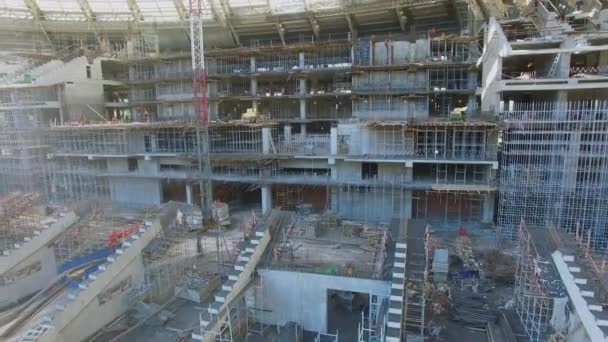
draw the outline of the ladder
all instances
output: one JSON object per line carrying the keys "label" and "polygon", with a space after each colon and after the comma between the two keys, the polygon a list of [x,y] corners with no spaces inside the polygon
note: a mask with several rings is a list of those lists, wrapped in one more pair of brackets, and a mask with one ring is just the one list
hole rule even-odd
{"label": "ladder", "polygon": [[548,73],[548,77],[551,78],[552,78],[555,76],[559,62],[561,57],[561,53],[557,53],[555,57]]}

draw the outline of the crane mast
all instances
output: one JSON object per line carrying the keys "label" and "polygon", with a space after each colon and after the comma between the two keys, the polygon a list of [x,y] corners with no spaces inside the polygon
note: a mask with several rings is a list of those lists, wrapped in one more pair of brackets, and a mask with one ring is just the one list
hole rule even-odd
{"label": "crane mast", "polygon": [[213,199],[211,175],[209,133],[209,118],[207,102],[207,94],[203,31],[203,0],[189,0],[189,7],[190,34],[191,44],[192,66],[192,83],[194,107],[194,117],[196,130],[199,179],[202,211],[206,222],[212,221],[212,203]]}

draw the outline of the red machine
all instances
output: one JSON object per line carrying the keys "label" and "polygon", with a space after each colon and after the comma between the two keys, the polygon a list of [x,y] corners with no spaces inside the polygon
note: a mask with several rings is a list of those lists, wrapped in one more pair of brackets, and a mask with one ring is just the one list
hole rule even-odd
{"label": "red machine", "polygon": [[110,248],[118,241],[135,233],[139,231],[139,229],[143,227],[145,223],[136,223],[138,224],[133,224],[119,230],[114,230],[109,234],[107,243],[107,247]]}

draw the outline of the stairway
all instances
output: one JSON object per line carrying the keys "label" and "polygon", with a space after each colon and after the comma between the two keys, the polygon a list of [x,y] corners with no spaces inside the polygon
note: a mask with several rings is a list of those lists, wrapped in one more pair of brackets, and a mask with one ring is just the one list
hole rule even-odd
{"label": "stairway", "polygon": [[425,286],[427,270],[426,236],[427,232],[426,223],[421,220],[410,220],[407,233],[407,261],[406,265],[407,273],[405,283],[406,290],[404,314],[404,328],[407,342],[424,342],[425,310]]}
{"label": "stairway", "polygon": [[214,302],[210,304],[207,310],[202,311],[199,318],[200,322],[200,332],[196,332],[192,333],[192,339],[209,342],[221,339],[222,333],[230,333],[230,318],[229,312],[232,304],[242,297],[251,282],[254,271],[266,248],[270,243],[271,238],[270,229],[276,221],[280,220],[278,213],[280,211],[272,211],[267,220],[262,222],[255,227],[254,233],[250,240],[246,242],[239,255],[233,269],[228,275],[228,280],[223,283],[221,287],[215,294]]}
{"label": "stairway", "polygon": [[388,314],[386,319],[387,323],[385,342],[401,342],[402,330],[403,312],[405,289],[405,283],[407,244],[403,241],[398,241],[395,246],[394,259],[391,282],[391,291],[389,299]]}

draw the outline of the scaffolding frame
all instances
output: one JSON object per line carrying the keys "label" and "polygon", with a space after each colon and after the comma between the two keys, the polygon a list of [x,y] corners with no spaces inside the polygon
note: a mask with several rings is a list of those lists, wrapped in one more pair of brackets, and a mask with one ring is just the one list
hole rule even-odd
{"label": "scaffolding frame", "polygon": [[518,230],[518,241],[519,251],[517,259],[517,266],[516,270],[514,291],[515,295],[515,310],[525,330],[530,342],[539,342],[544,341],[548,334],[550,326],[549,322],[553,305],[553,301],[543,283],[543,278],[539,264],[540,258],[536,247],[523,219],[522,218]]}
{"label": "scaffolding frame", "polygon": [[510,103],[502,114],[505,125],[503,133],[502,164],[500,183],[501,190],[497,233],[502,240],[516,240],[519,222],[524,219],[530,228],[544,228],[552,225],[559,231],[574,232],[578,227],[585,236],[590,230],[591,248],[601,250],[608,246],[608,235],[605,228],[608,224],[608,127],[608,101],[588,101],[541,103]]}

